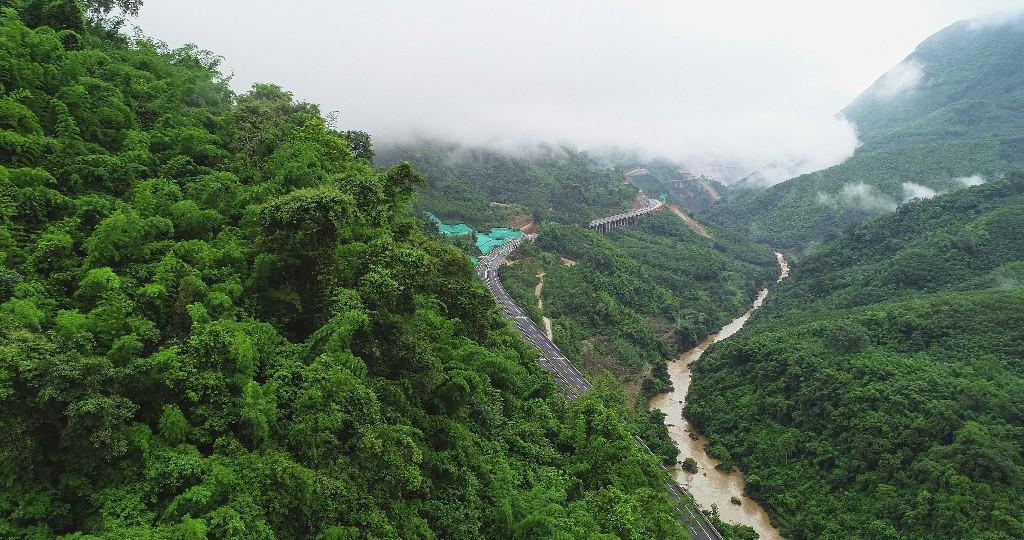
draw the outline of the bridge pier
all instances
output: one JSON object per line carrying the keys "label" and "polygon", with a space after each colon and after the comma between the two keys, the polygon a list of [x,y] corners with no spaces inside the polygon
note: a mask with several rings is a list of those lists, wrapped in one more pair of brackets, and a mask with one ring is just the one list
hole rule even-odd
{"label": "bridge pier", "polygon": [[660,201],[648,199],[648,205],[644,208],[632,211],[622,214],[592,221],[589,224],[589,228],[603,235],[607,233],[611,230],[623,226],[633,226],[638,225],[641,221],[643,216],[658,210],[664,205]]}

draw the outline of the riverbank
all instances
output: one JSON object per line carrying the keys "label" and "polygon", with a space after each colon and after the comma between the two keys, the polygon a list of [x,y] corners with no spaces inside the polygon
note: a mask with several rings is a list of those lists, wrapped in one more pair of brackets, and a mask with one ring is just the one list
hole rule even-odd
{"label": "riverbank", "polygon": [[[689,473],[677,467],[671,469],[676,481],[692,494],[702,508],[710,509],[713,503],[718,507],[721,520],[730,523],[747,525],[754,528],[762,540],[782,540],[781,535],[771,524],[768,514],[758,503],[745,495],[745,481],[741,472],[724,473],[715,467],[720,463],[705,452],[707,440],[694,429],[682,414],[691,379],[690,365],[698,359],[708,347],[735,334],[743,327],[753,312],[761,306],[768,294],[768,288],[760,292],[748,311],[724,326],[718,333],[709,336],[696,346],[668,364],[668,370],[674,389],[670,392],[654,396],[649,402],[649,408],[662,410],[666,414],[665,421],[670,435],[680,449],[677,459],[680,463],[688,457],[696,461],[698,468],[697,473]],[[775,252],[780,268],[779,283],[789,274],[789,265],[781,253]],[[734,504],[733,500],[741,501],[739,505]]]}

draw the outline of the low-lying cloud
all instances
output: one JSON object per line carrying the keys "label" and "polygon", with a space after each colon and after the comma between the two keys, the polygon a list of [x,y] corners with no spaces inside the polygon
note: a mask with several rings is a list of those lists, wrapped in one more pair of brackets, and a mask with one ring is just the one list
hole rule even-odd
{"label": "low-lying cloud", "polygon": [[[917,199],[929,199],[947,192],[946,190],[938,190],[925,185],[914,182],[905,182],[901,184],[903,199],[899,200],[884,193],[875,186],[859,182],[845,184],[839,192],[835,193],[818,192],[816,201],[823,206],[834,208],[854,209],[879,213],[893,211],[901,204]],[[964,177],[953,178],[954,190],[961,186],[968,187],[984,184],[986,180],[982,175],[972,175]]]}
{"label": "low-lying cloud", "polygon": [[928,199],[934,197],[939,193],[936,190],[920,184],[912,182],[904,182],[902,186],[904,193],[904,202],[914,199]]}
{"label": "low-lying cloud", "polygon": [[969,21],[969,27],[973,30],[977,30],[995,26],[1018,23],[1024,18],[1024,8],[1019,7],[1016,9],[1012,9],[1000,12],[983,15],[975,18]]}
{"label": "low-lying cloud", "polygon": [[898,205],[896,201],[880,192],[876,187],[862,183],[845,184],[843,188],[838,194],[818,193],[818,202],[825,206],[836,208],[857,209],[872,212],[887,212],[894,211]]}
{"label": "low-lying cloud", "polygon": [[[620,0],[523,0],[516,2],[465,0],[358,2],[239,0],[147,0],[137,22],[142,30],[177,46],[192,42],[223,56],[235,90],[245,92],[253,82],[275,82],[326,111],[339,111],[339,128],[367,130],[378,143],[425,136],[467,144],[514,148],[537,143],[563,143],[596,153],[613,148],[685,163],[694,173],[713,171],[741,178],[757,170],[756,179],[769,184],[833,165],[849,157],[859,143],[852,125],[835,114],[929,34],[957,20],[989,12],[1020,0],[936,0],[926,4],[874,0],[846,3],[794,0],[790,2],[751,2],[744,0],[705,2],[654,1],[642,4]],[[885,94],[903,92],[920,80],[918,66],[905,65],[887,75]]]}
{"label": "low-lying cloud", "polygon": [[879,79],[878,84],[874,90],[875,95],[882,99],[890,99],[907,92],[917,87],[923,78],[924,74],[924,68],[922,64],[915,60],[908,60],[899,64],[887,72]]}
{"label": "low-lying cloud", "polygon": [[957,182],[961,184],[965,187],[970,187],[979,185],[983,184],[987,182],[986,178],[980,175],[973,175],[971,176],[954,178],[954,182]]}

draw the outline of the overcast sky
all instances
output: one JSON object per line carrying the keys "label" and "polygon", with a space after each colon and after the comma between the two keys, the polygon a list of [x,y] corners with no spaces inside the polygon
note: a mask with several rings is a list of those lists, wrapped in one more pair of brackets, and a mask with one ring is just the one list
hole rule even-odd
{"label": "overcast sky", "polygon": [[601,1],[365,0],[360,2],[319,0],[146,0],[137,23],[145,33],[176,46],[191,42],[222,55],[236,91],[244,91],[254,82],[274,82],[328,111],[340,111],[340,128],[368,130],[377,140],[423,134],[473,143],[508,146],[532,141],[567,142],[589,150],[618,147],[695,164],[732,160],[750,168],[782,163],[780,176],[824,167],[847,157],[857,145],[853,129],[834,115],[883,73],[898,64],[921,40],[957,20],[1022,9],[1024,0],[809,0]]}

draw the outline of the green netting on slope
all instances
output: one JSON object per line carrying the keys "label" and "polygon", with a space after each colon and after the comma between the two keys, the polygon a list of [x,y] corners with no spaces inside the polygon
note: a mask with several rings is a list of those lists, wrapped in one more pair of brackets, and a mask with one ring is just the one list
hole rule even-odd
{"label": "green netting on slope", "polygon": [[488,236],[495,239],[506,239],[516,238],[521,236],[524,234],[520,231],[506,228],[492,228]]}
{"label": "green netting on slope", "polygon": [[464,224],[460,224],[450,225],[443,222],[433,214],[427,211],[426,213],[430,220],[434,222],[440,234],[444,236],[460,236],[467,235],[473,232],[471,228]]}
{"label": "green netting on slope", "polygon": [[492,250],[502,245],[511,239],[523,236],[523,232],[505,228],[492,228],[488,234],[480,233],[476,233],[476,244],[478,248],[483,255],[487,255]]}

